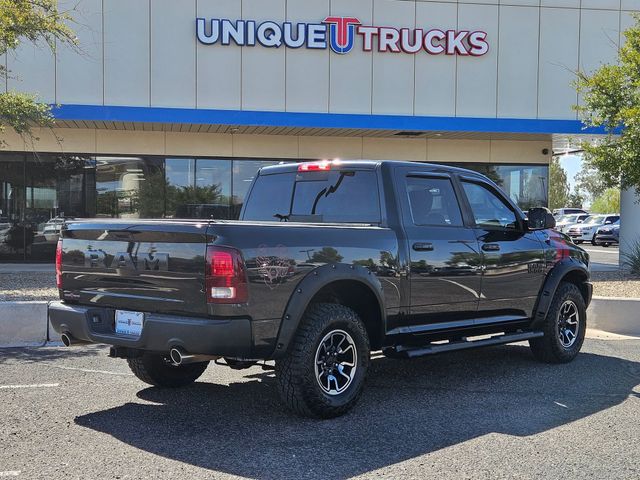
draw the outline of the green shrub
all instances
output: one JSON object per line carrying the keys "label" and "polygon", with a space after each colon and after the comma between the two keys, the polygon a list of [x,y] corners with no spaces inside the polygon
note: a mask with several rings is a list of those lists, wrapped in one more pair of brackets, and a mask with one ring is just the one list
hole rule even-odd
{"label": "green shrub", "polygon": [[640,275],[640,239],[636,239],[633,243],[629,244],[626,252],[620,252],[621,262],[622,265],[629,268],[632,274]]}

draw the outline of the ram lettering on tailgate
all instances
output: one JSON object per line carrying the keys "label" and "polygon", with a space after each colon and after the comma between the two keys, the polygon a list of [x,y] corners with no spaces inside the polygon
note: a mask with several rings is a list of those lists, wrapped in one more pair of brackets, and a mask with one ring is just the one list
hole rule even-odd
{"label": "ram lettering on tailgate", "polygon": [[117,252],[109,263],[105,252],[98,250],[88,250],[84,252],[84,261],[85,267],[96,268],[111,268],[137,270],[164,271],[168,271],[169,255],[165,253],[150,253],[142,257],[134,256],[127,252]]}

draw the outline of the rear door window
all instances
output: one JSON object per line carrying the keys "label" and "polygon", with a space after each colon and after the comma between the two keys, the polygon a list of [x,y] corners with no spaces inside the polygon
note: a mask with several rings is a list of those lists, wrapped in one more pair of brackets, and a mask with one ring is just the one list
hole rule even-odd
{"label": "rear door window", "polygon": [[462,226],[463,223],[460,209],[451,181],[445,178],[411,177],[407,177],[407,191],[412,218],[415,225],[454,226]]}

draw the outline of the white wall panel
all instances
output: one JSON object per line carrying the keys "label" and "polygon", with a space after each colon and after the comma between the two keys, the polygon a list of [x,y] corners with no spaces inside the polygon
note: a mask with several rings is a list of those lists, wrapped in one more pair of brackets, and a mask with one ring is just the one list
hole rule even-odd
{"label": "white wall panel", "polygon": [[540,4],[540,0],[500,0],[500,5],[517,6],[529,6],[538,7]]}
{"label": "white wall panel", "polygon": [[517,118],[535,118],[537,113],[537,102],[538,80],[537,76],[538,62],[539,9],[531,7],[521,7],[501,6],[500,11],[500,21],[499,38],[500,46],[498,54],[498,104],[497,113],[498,117]]}
{"label": "white wall panel", "polygon": [[122,105],[145,106],[150,104],[150,46],[149,23],[149,0],[106,0],[104,4],[104,82],[105,104]]}
{"label": "white wall panel", "polygon": [[583,9],[601,9],[618,10],[620,7],[620,0],[582,0],[581,7]]}
{"label": "white wall panel", "polygon": [[[356,38],[354,48],[349,54],[341,55],[330,53],[330,111],[336,113],[371,113],[372,77],[372,52],[363,52],[361,38]],[[331,0],[331,15],[355,16],[364,24],[371,25],[373,12],[373,0]]]}
{"label": "white wall panel", "polygon": [[15,90],[37,94],[40,101],[51,103],[55,102],[55,65],[54,56],[47,44],[39,41],[37,45],[24,40],[15,51],[7,52],[7,67],[9,71],[7,82],[8,91]]}
{"label": "white wall panel", "polygon": [[541,7],[553,7],[574,8],[580,8],[581,0],[541,0]]}
{"label": "white wall panel", "polygon": [[482,30],[486,32],[489,45],[489,52],[481,57],[468,56],[464,57],[457,56],[457,83],[456,112],[458,116],[496,117],[496,94],[498,43],[498,6],[467,4],[459,4],[458,9],[458,30]]}
{"label": "white wall panel", "polygon": [[538,102],[538,117],[552,119],[575,118],[575,114],[572,110],[572,106],[577,102],[577,96],[571,83],[575,78],[574,74],[578,66],[578,57],[580,21],[580,13],[578,9],[542,8],[541,12],[540,29],[539,91]]}
{"label": "white wall panel", "polygon": [[73,48],[66,45],[58,45],[56,56],[57,63],[56,68],[56,99],[59,104],[103,104],[103,72],[102,37],[102,0],[84,0],[79,3],[75,0],[60,0],[59,4],[60,10],[70,10],[75,20],[70,25],[78,38],[79,44],[78,48]]}
{"label": "white wall panel", "polygon": [[590,72],[605,63],[614,62],[616,59],[619,36],[619,12],[615,11],[589,10],[582,9],[581,14],[580,45],[579,62],[580,69],[586,72]]}
{"label": "white wall panel", "polygon": [[621,0],[621,9],[624,10],[640,10],[640,0]]}
{"label": "white wall panel", "polygon": [[[60,0],[62,8],[70,8],[77,21],[72,25],[80,39],[80,52],[60,46],[56,61],[45,45],[37,47],[25,42],[5,60],[14,77],[5,82],[0,79],[0,90],[13,89],[39,94],[44,102],[146,106],[161,106],[308,112],[361,113],[476,117],[577,118],[571,108],[578,100],[571,83],[578,68],[589,73],[604,63],[615,62],[621,29],[634,25],[629,9],[640,9],[640,0],[290,0]],[[366,25],[487,31],[490,50],[484,57],[433,55],[362,51],[362,36],[356,35],[354,50],[344,56],[325,50],[227,46],[198,44],[195,33],[195,17],[307,22],[321,22],[326,15],[356,16]]]}
{"label": "white wall panel", "polygon": [[[286,49],[286,111],[327,112],[329,107],[329,50],[309,49],[302,47],[298,49]],[[315,0],[311,3],[307,0],[287,0],[287,20],[294,24],[299,22],[318,23],[329,15],[329,0]]]}
{"label": "white wall panel", "polygon": [[[616,61],[619,38],[620,12],[607,10],[586,10],[582,9],[581,14],[579,68],[582,72],[591,73],[605,63],[612,63]],[[578,98],[578,105],[582,104],[581,95]]]}
{"label": "white wall panel", "polygon": [[[242,65],[242,48],[233,44],[225,46],[219,44],[211,45],[204,45],[194,40],[197,44],[197,108],[241,109]],[[238,0],[218,0],[214,3],[209,0],[197,0],[197,16],[208,19],[216,19],[225,18],[234,20],[241,18],[242,2]],[[192,33],[192,39],[196,36]]]}
{"label": "white wall panel", "polygon": [[196,104],[196,80],[195,76],[196,54],[195,26],[196,8],[196,0],[151,0],[151,102],[152,106],[185,107],[195,108]]}
{"label": "white wall panel", "polygon": [[636,21],[634,17],[632,12],[628,11],[622,11],[620,21],[620,29],[621,33],[620,37],[622,46],[626,41],[626,40],[623,34],[624,31],[635,25]]}
{"label": "white wall panel", "polygon": [[[415,55],[415,115],[436,115],[451,116],[455,115],[456,79],[456,57],[441,55],[430,55],[424,51]],[[457,5],[453,3],[433,2],[418,2],[416,6],[416,26],[427,31],[434,28],[444,30],[457,28]]]}
{"label": "white wall panel", "polygon": [[[253,47],[244,47],[242,51],[242,108],[248,110],[273,110],[283,111],[285,107],[285,48],[268,48],[257,44]],[[281,23],[285,20],[285,0],[242,0],[242,14],[244,19],[252,19],[258,22],[269,20]]]}
{"label": "white wall panel", "polygon": [[[373,81],[372,114],[413,114],[414,102],[414,64],[416,55],[425,55],[426,51],[415,54],[386,52],[379,52],[374,47],[373,58]],[[374,0],[374,6],[373,13],[374,25],[413,29],[415,25],[415,3],[411,2],[391,0]]]}

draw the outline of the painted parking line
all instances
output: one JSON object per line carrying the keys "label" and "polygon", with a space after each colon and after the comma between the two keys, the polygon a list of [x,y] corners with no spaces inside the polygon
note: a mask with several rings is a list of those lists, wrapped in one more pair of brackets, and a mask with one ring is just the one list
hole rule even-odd
{"label": "painted parking line", "polygon": [[101,370],[89,369],[83,368],[62,366],[45,363],[44,365],[49,367],[61,369],[63,370],[78,371],[86,373],[95,373],[111,375],[120,376],[132,376],[132,373],[122,372],[117,372]]}
{"label": "painted parking line", "polygon": [[57,387],[61,384],[57,383],[44,383],[42,384],[37,384],[15,385],[0,385],[0,389],[13,389],[34,388],[44,388]]}
{"label": "painted parking line", "polygon": [[22,471],[17,470],[13,470],[15,471],[0,471],[0,477],[12,477],[19,476],[21,472]]}

